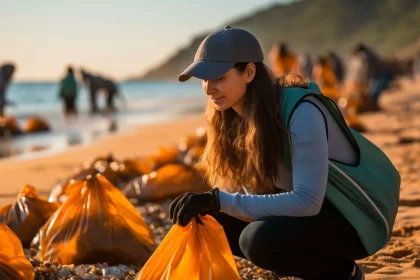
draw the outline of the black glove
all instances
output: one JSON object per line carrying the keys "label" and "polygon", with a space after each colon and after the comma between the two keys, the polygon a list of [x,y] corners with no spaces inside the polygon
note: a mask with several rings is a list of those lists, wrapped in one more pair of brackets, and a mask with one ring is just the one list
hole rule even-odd
{"label": "black glove", "polygon": [[176,198],[171,204],[169,208],[169,216],[173,223],[177,223],[183,227],[187,225],[193,217],[197,217],[199,214],[203,215],[211,213],[220,211],[219,190],[218,188],[213,188],[211,191],[202,193],[186,193]]}

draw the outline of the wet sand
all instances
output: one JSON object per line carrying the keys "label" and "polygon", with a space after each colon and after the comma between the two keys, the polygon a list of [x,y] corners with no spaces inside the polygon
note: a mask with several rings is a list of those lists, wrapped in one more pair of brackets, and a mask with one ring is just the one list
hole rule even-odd
{"label": "wet sand", "polygon": [[154,150],[160,146],[170,146],[177,145],[180,138],[188,134],[194,134],[197,127],[201,126],[205,124],[204,118],[202,114],[192,114],[184,119],[171,122],[140,126],[133,131],[121,134],[111,135],[105,138],[99,140],[92,145],[82,146],[74,146],[63,152],[39,158],[26,160],[18,160],[11,158],[0,159],[0,171],[2,182],[0,189],[0,206],[12,201],[20,190],[26,184],[30,184],[34,186],[40,194],[47,195],[51,189],[55,182],[70,175],[73,170],[81,165],[83,161],[102,155],[112,153],[116,159],[121,159],[146,156],[151,154]]}

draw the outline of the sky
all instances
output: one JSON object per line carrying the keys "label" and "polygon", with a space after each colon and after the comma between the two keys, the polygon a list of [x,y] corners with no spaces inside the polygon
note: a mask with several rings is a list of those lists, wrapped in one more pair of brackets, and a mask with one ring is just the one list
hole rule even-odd
{"label": "sky", "polygon": [[16,1],[0,0],[0,63],[11,61],[17,64],[14,80],[45,81],[55,80],[63,75],[66,66],[70,64],[77,68],[81,67],[105,74],[119,80],[135,74],[142,74],[149,68],[162,62],[179,48],[187,45],[195,35],[218,29],[228,22],[271,4],[288,1],[284,0],[116,0],[36,0],[22,0]]}

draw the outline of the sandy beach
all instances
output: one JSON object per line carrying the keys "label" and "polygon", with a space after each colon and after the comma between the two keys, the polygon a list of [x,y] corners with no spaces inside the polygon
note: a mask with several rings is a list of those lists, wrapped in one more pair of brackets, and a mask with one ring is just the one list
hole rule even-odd
{"label": "sandy beach", "polygon": [[[399,170],[402,178],[400,201],[400,207],[392,238],[388,245],[376,254],[359,262],[367,274],[368,280],[420,279],[420,175],[419,171],[420,163],[420,83],[415,84],[407,81],[401,81],[401,88],[385,94],[381,100],[382,111],[362,115],[361,118],[369,130],[365,135],[383,149]],[[133,131],[123,134],[113,135],[98,141],[94,145],[73,147],[64,152],[36,159],[26,160],[4,159],[0,160],[0,172],[2,180],[0,191],[0,206],[15,200],[16,195],[25,184],[31,184],[43,195],[47,195],[56,181],[67,176],[85,160],[101,155],[111,153],[118,159],[149,155],[159,146],[176,146],[180,138],[188,134],[193,134],[196,128],[205,124],[203,114],[193,114],[182,120],[138,127]]]}
{"label": "sandy beach", "polygon": [[121,159],[146,156],[151,154],[154,150],[160,146],[173,146],[178,144],[180,138],[188,134],[194,134],[196,129],[205,124],[204,118],[202,114],[193,114],[181,120],[170,122],[141,126],[132,131],[126,133],[113,135],[99,140],[92,145],[80,146],[74,146],[63,152],[56,154],[40,158],[27,160],[3,159],[0,160],[0,172],[2,180],[2,184],[0,188],[0,206],[12,201],[25,184],[30,184],[34,186],[41,195],[48,195],[53,185],[58,179],[62,179],[70,175],[74,169],[80,166],[84,160],[88,160],[101,155],[112,153],[117,159]]}
{"label": "sandy beach", "polygon": [[420,83],[414,83],[407,81],[402,81],[400,89],[384,95],[381,101],[384,112],[362,115],[362,119],[366,124],[370,132],[365,135],[378,145],[390,158],[400,172],[401,180],[400,205],[392,237],[387,246],[369,258],[359,261],[367,275],[367,280],[420,279],[420,191],[419,187],[420,179]]}

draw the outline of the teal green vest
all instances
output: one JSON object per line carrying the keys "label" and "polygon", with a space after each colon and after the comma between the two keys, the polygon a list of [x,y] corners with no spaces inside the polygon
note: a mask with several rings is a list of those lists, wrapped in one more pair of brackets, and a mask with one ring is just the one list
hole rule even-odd
{"label": "teal green vest", "polygon": [[77,83],[73,75],[68,75],[62,80],[61,84],[60,93],[60,97],[65,98],[69,98],[76,97],[77,93]]}
{"label": "teal green vest", "polygon": [[[332,116],[337,122],[359,156],[359,163],[355,166],[344,164],[330,159],[326,197],[343,215],[352,225],[356,230],[367,252],[372,255],[386,245],[390,238],[398,209],[399,202],[400,176],[398,172],[386,155],[376,146],[362,135],[347,126],[339,110],[333,101],[322,95],[317,85],[311,82],[307,88],[292,87],[283,89],[281,97],[281,120],[289,132],[289,122],[294,111],[305,96],[312,95],[323,103]],[[290,135],[285,140],[285,165],[291,167],[290,154]]]}

